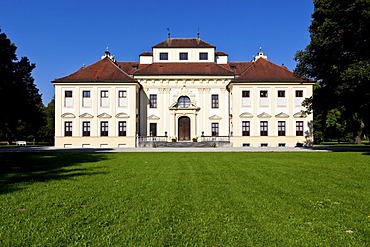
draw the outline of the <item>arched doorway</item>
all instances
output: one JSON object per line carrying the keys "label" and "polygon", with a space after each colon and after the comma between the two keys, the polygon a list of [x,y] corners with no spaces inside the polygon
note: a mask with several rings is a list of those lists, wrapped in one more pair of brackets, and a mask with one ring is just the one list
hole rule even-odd
{"label": "arched doorway", "polygon": [[185,116],[183,116],[178,119],[178,140],[181,141],[189,141],[190,139],[190,118]]}

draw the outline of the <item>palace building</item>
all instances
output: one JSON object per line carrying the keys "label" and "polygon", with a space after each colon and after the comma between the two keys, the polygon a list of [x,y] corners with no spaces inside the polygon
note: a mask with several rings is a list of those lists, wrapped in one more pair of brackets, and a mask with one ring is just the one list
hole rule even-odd
{"label": "palace building", "polygon": [[270,62],[261,50],[252,61],[242,62],[229,62],[227,53],[216,51],[216,47],[198,38],[169,38],[153,46],[152,51],[140,53],[138,62],[118,62],[107,50],[100,60],[88,66],[84,66],[70,75],[54,80],[55,94],[55,147],[121,148],[128,147],[184,145],[246,147],[261,147],[266,146],[275,147],[294,146],[312,141],[312,114],[306,115],[302,103],[304,99],[312,96],[313,82],[296,76],[284,66]]}

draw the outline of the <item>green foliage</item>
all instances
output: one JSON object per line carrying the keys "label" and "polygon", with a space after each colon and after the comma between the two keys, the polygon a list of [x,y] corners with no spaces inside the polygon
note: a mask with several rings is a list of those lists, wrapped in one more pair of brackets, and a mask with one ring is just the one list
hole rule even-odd
{"label": "green foliage", "polygon": [[[300,75],[309,77],[317,81],[321,86],[315,87],[313,99],[306,101],[304,106],[308,107],[308,111],[314,111],[315,116],[319,115],[319,121],[316,121],[315,129],[321,129],[325,128],[327,122],[326,118],[334,118],[332,109],[337,109],[340,111],[342,122],[340,123],[343,135],[352,134],[353,138],[363,133],[370,134],[370,48],[370,39],[368,38],[370,31],[370,1],[366,0],[343,1],[327,0],[314,0],[314,12],[312,15],[312,22],[309,30],[311,34],[311,43],[302,51],[298,51],[295,58],[298,63],[295,72]],[[332,134],[328,133],[326,138],[333,138]],[[332,119],[327,120],[331,123]]]}
{"label": "green foliage", "polygon": [[49,143],[53,143],[54,142],[55,124],[55,99],[53,98],[49,103],[45,109],[44,107],[44,111],[46,123],[41,129],[40,131],[40,135],[42,140]]}
{"label": "green foliage", "polygon": [[0,119],[0,138],[5,139],[10,143],[16,139],[20,139],[25,140],[30,138],[33,139],[38,139],[40,135],[40,129],[45,123],[42,100],[38,90],[34,84],[34,80],[31,74],[33,69],[35,68],[35,64],[30,63],[29,59],[23,56],[19,61],[16,56],[16,47],[7,37],[0,29],[0,97],[2,101],[0,105],[1,118]]}
{"label": "green foliage", "polygon": [[362,153],[168,153],[53,153],[0,153],[0,246],[289,246],[370,246],[370,223],[369,156]]}

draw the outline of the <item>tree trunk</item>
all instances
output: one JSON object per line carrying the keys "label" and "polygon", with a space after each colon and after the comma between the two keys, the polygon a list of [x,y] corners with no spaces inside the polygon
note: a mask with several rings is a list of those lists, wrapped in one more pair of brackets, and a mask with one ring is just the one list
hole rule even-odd
{"label": "tree trunk", "polygon": [[361,136],[359,135],[358,134],[355,138],[354,143],[357,144],[361,144],[362,140],[361,141]]}

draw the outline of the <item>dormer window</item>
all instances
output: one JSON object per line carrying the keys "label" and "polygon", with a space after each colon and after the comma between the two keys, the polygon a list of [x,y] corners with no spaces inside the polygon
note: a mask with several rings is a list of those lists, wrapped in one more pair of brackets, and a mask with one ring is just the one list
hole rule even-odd
{"label": "dormer window", "polygon": [[230,67],[232,70],[236,70],[236,66],[235,65],[231,65]]}
{"label": "dormer window", "polygon": [[188,60],[188,53],[186,52],[180,52],[179,55],[179,60]]}
{"label": "dormer window", "polygon": [[199,55],[199,60],[208,60],[208,53],[204,52],[200,52]]}
{"label": "dormer window", "polygon": [[168,53],[161,52],[160,55],[160,60],[168,60]]}
{"label": "dormer window", "polygon": [[133,65],[132,68],[133,70],[137,70],[138,69],[138,65]]}

